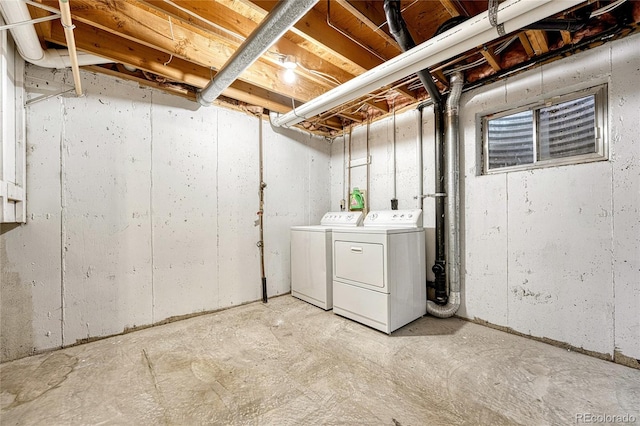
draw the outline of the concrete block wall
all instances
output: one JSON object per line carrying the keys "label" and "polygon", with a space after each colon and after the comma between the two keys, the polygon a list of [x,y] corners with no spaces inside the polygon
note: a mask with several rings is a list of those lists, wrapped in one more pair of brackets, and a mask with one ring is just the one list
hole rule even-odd
{"label": "concrete block wall", "polygon": [[[192,102],[128,82],[82,72],[86,97],[58,97],[38,102],[27,108],[27,225],[18,226],[3,225],[0,241],[2,276],[0,299],[2,361],[18,358],[31,353],[117,333],[130,328],[157,323],[168,318],[229,307],[261,298],[257,219],[259,174],[258,159],[259,119],[246,113],[214,107],[196,109]],[[330,145],[327,140],[293,131],[273,131],[266,120],[263,125],[265,198],[265,258],[269,295],[277,295],[290,291],[289,262],[289,226],[316,223],[330,207]],[[71,74],[28,66],[26,79],[29,99],[63,90]]]}
{"label": "concrete block wall", "polygon": [[[639,35],[634,35],[463,94],[461,101],[461,182],[463,270],[462,292],[463,298],[458,316],[483,321],[529,335],[549,339],[636,366],[640,355],[640,161],[640,141],[637,124],[640,120],[640,66]],[[572,90],[608,83],[609,111],[609,161],[488,175],[482,175],[481,146],[478,116]],[[391,153],[392,122],[390,118],[371,124],[369,138],[372,161],[370,175],[370,209],[389,209],[393,164]],[[417,183],[415,138],[417,134],[416,111],[409,111],[397,117],[398,198],[401,208],[414,207]],[[431,109],[424,109],[424,193],[433,193],[433,118]],[[338,138],[332,146],[332,208],[337,208],[343,193],[343,138]],[[364,158],[366,127],[354,128],[352,138],[352,159]],[[425,199],[424,227],[434,227],[433,199]],[[366,176],[362,170],[353,170],[352,186],[364,187]]]}

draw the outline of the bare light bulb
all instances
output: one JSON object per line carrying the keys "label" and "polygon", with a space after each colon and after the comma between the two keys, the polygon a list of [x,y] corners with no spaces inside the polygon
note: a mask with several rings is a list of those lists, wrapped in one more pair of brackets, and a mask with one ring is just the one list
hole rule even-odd
{"label": "bare light bulb", "polygon": [[284,68],[291,70],[296,68],[297,66],[297,61],[295,56],[291,55],[287,55],[282,58],[282,64]]}
{"label": "bare light bulb", "polygon": [[295,82],[296,80],[296,75],[293,69],[287,69],[284,71],[283,78],[284,82],[287,83],[291,84]]}

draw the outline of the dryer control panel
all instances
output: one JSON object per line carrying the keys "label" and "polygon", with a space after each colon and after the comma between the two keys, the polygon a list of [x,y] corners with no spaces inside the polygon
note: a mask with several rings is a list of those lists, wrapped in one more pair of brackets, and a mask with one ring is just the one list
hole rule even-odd
{"label": "dryer control panel", "polygon": [[363,213],[360,211],[342,211],[338,212],[327,212],[321,220],[320,224],[324,226],[358,226],[362,225],[363,219]]}
{"label": "dryer control panel", "polygon": [[397,227],[418,228],[422,212],[420,209],[411,209],[409,210],[391,210],[373,211],[369,212],[364,221],[364,227]]}

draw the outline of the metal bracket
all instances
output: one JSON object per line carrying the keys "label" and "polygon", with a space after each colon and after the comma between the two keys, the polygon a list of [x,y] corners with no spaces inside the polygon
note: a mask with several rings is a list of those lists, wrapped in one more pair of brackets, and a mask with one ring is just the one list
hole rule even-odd
{"label": "metal bracket", "polygon": [[504,24],[497,24],[498,18],[498,9],[500,0],[489,0],[488,11],[489,20],[491,25],[496,28],[499,35],[502,36],[507,35],[504,28]]}
{"label": "metal bracket", "polygon": [[414,196],[413,199],[417,199],[420,198],[422,199],[429,198],[447,197],[446,193],[433,193],[431,194],[425,194],[417,196]]}

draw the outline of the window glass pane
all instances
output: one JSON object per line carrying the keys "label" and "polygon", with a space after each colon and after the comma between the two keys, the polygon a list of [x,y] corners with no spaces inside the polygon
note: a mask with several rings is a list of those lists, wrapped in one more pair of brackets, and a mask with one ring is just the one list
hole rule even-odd
{"label": "window glass pane", "polygon": [[586,97],[539,109],[539,135],[538,160],[544,160],[597,152],[597,148],[595,136],[595,95]]}
{"label": "window glass pane", "polygon": [[492,169],[533,163],[534,159],[533,150],[533,111],[524,111],[519,113],[489,120],[487,120],[488,132],[488,168]]}

